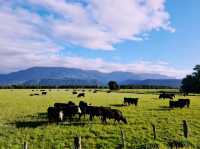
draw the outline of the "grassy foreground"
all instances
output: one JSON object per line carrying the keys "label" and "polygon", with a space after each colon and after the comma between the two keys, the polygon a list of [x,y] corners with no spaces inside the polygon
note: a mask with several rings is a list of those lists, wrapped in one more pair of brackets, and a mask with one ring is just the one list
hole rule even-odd
{"label": "grassy foreground", "polygon": [[[53,124],[48,125],[46,117],[47,108],[57,102],[66,102],[70,100],[78,104],[83,98],[77,98],[76,95],[72,95],[72,90],[53,90],[45,96],[28,96],[33,92],[30,90],[0,90],[0,148],[4,149],[21,149],[24,141],[28,141],[30,149],[53,148],[59,149],[68,148],[73,148],[73,138],[78,135],[82,137],[82,143],[83,149],[93,149],[97,148],[108,149],[116,148],[121,141],[121,129],[124,131],[127,148],[155,148],[158,146],[162,149],[169,148],[169,144],[178,144],[181,146],[192,148],[200,148],[200,95],[186,97],[191,99],[191,108],[168,110],[168,100],[159,100],[157,90],[128,90],[128,94],[126,90],[121,90],[120,93],[107,93],[102,91],[95,93],[86,91],[85,101],[94,105],[111,106],[122,111],[127,118],[129,124],[116,124],[111,120],[105,125],[97,118],[91,122],[89,122],[88,117],[82,119],[82,124],[73,124],[65,123],[57,125]],[[132,106],[121,106],[124,97],[136,97],[140,98],[138,107]],[[189,137],[187,140],[183,136],[182,123],[183,119],[187,121],[189,128]],[[156,127],[157,139],[153,140],[152,122]],[[176,99],[181,98],[183,96],[177,96]]]}

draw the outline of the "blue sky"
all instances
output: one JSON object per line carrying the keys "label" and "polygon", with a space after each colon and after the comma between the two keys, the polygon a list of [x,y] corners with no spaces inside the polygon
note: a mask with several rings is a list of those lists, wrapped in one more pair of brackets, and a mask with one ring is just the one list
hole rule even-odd
{"label": "blue sky", "polygon": [[187,1],[177,0],[76,0],[45,0],[41,1],[37,0],[22,0],[10,1],[0,0],[0,58],[4,62],[0,64],[0,73],[6,73],[35,66],[52,66],[69,67],[98,70],[103,72],[120,71],[127,71],[137,73],[157,73],[180,78],[191,72],[194,65],[199,64],[200,46],[200,8],[200,1],[196,0]]}

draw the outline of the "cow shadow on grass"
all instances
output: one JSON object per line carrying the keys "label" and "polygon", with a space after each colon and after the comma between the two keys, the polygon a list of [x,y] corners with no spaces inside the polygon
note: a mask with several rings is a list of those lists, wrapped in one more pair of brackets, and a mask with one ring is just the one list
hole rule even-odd
{"label": "cow shadow on grass", "polygon": [[27,115],[22,117],[18,117],[17,120],[9,124],[16,126],[14,127],[18,128],[34,128],[44,126],[48,124],[47,113],[43,112],[44,113],[38,113],[31,115]]}
{"label": "cow shadow on grass", "polygon": [[48,123],[48,121],[16,121],[14,124],[16,128],[35,128],[47,125]]}
{"label": "cow shadow on grass", "polygon": [[[99,118],[99,122],[97,119],[93,121],[91,121],[90,122],[89,117],[82,117],[81,120],[77,117],[79,116],[74,117],[71,120],[67,119],[63,122],[57,122],[59,123],[53,122],[55,123],[49,123],[47,113],[43,112],[45,113],[39,113],[31,115],[23,116],[25,117],[20,117],[18,118],[19,120],[13,122],[8,124],[14,125],[17,128],[31,128],[44,127],[46,126],[55,124],[63,126],[80,126],[82,127],[86,125],[97,124],[95,125],[102,124],[101,120]],[[108,123],[105,125],[113,125],[115,124]]]}
{"label": "cow shadow on grass", "polygon": [[126,107],[128,105],[120,104],[111,104],[108,106],[115,107]]}
{"label": "cow shadow on grass", "polygon": [[[13,123],[10,124],[15,125],[16,128],[32,128],[43,127],[41,126],[45,127],[49,125],[53,125],[66,126],[76,126],[83,127],[89,125],[108,125],[112,126],[112,125],[114,126],[119,123],[110,122],[106,123],[107,124],[100,122],[102,121],[96,122],[97,121],[92,122],[94,121],[87,121],[89,120],[82,121],[84,120],[78,121],[74,120],[70,122],[71,121],[57,122],[59,123],[54,122],[56,123],[50,123],[46,120],[42,121],[37,121],[31,120],[33,121],[16,121]],[[120,122],[119,125],[121,124]]]}

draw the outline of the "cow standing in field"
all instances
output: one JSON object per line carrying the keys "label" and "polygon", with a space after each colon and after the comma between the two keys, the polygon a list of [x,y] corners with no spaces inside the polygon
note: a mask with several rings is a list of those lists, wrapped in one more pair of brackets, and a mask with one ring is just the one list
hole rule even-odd
{"label": "cow standing in field", "polygon": [[93,93],[97,93],[98,90],[94,90]]}
{"label": "cow standing in field", "polygon": [[134,104],[136,106],[137,106],[139,98],[124,98],[124,103],[125,105],[129,105]]}
{"label": "cow standing in field", "polygon": [[190,99],[179,99],[179,101],[178,99],[179,103],[185,105],[189,108],[190,104]]}
{"label": "cow standing in field", "polygon": [[77,91],[73,91],[72,94],[77,94]]}
{"label": "cow standing in field", "polygon": [[169,101],[169,107],[172,108],[182,108],[187,106],[189,109],[190,104],[190,100],[188,99],[180,99],[177,101]]}
{"label": "cow standing in field", "polygon": [[92,121],[95,116],[100,118],[101,119],[103,123],[107,123],[106,119],[114,119],[115,121],[116,123],[116,121],[120,122],[121,121],[125,123],[126,124],[127,124],[127,120],[126,119],[122,114],[122,112],[116,109],[111,109],[110,107],[94,106],[88,106],[86,102],[80,101],[79,106],[81,109],[83,115],[88,114],[90,117],[90,121]]}
{"label": "cow standing in field", "polygon": [[77,96],[78,98],[81,97],[85,97],[85,93],[79,93]]}
{"label": "cow standing in field", "polygon": [[54,106],[55,107],[60,110],[63,111],[64,115],[64,119],[69,118],[70,121],[73,119],[71,118],[77,114],[78,114],[80,119],[81,111],[80,107],[76,105],[72,102],[68,102],[70,103],[55,103]]}
{"label": "cow standing in field", "polygon": [[87,113],[86,114],[88,105],[86,102],[82,101],[80,101],[79,104],[79,106],[81,110],[80,119],[83,114],[84,116],[85,119],[85,116]]}
{"label": "cow standing in field", "polygon": [[64,115],[63,111],[55,107],[49,107],[47,111],[48,113],[48,118],[49,122],[58,122],[56,123],[63,121],[63,117]]}
{"label": "cow standing in field", "polygon": [[103,113],[102,117],[103,115],[102,122],[107,123],[106,119],[114,119],[115,123],[117,120],[118,124],[121,120],[124,124],[127,124],[127,122],[126,118],[125,118],[120,110],[107,108],[103,108],[102,111],[102,115]]}
{"label": "cow standing in field", "polygon": [[34,93],[33,96],[39,96],[39,94],[38,93]]}
{"label": "cow standing in field", "polygon": [[[90,116],[90,121],[92,121],[95,116],[100,117],[102,120],[103,112],[103,108],[105,108],[105,107],[91,106],[87,106],[86,113],[87,114]],[[108,106],[107,108],[109,108]]]}
{"label": "cow standing in field", "polygon": [[47,95],[47,92],[44,92],[43,90],[42,95]]}
{"label": "cow standing in field", "polygon": [[163,93],[162,92],[159,96],[159,99],[168,99],[166,98],[171,99],[173,99],[175,96],[175,94],[171,94],[167,93],[169,94]]}

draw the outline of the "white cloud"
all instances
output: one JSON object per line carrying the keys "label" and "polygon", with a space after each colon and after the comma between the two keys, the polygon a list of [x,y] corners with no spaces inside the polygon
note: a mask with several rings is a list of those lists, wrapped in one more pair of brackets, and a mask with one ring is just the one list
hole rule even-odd
{"label": "white cloud", "polygon": [[[43,54],[29,54],[27,55],[14,55],[9,58],[11,59],[7,59],[4,57],[0,56],[0,57],[4,62],[5,63],[0,63],[1,70],[4,70],[4,73],[12,71],[15,71],[28,68],[34,66],[51,66],[62,67],[77,68],[89,70],[99,70],[97,71],[108,73],[108,72],[119,71],[138,73],[147,73],[160,74],[173,77],[180,78],[184,77],[187,74],[191,72],[187,70],[179,70],[170,66],[170,65],[165,62],[156,62],[144,61],[132,62],[125,64],[119,62],[117,63],[102,60],[101,58],[91,59],[86,59],[81,57],[73,56],[66,56],[64,57],[56,55],[49,55],[47,56]],[[9,60],[12,59],[12,61]]]}
{"label": "white cloud", "polygon": [[86,59],[81,57],[69,56],[59,56],[59,51],[66,48],[66,44],[78,45],[78,46],[92,49],[107,50],[114,50],[114,45],[127,40],[141,40],[146,37],[150,38],[148,33],[154,30],[163,29],[172,32],[175,30],[170,26],[170,17],[168,13],[165,9],[165,0],[87,0],[85,5],[76,1],[71,2],[63,0],[44,0],[40,1],[34,0],[28,0],[25,2],[20,0],[12,1],[6,1],[0,0],[0,58],[2,63],[0,63],[1,73],[3,73],[30,67],[33,66],[57,66],[72,67],[86,69],[95,69],[103,72],[120,71],[127,71],[139,73],[158,73],[171,76],[182,76],[186,74],[186,71],[183,71],[172,68],[164,62],[150,62],[140,61],[136,63],[131,62],[127,64],[108,62],[100,58],[94,59]]}
{"label": "white cloud", "polygon": [[[114,45],[122,42],[126,40],[141,40],[144,33],[148,33],[155,30],[163,29],[172,32],[175,30],[170,26],[170,17],[169,13],[165,9],[165,0],[94,0],[89,0],[84,2],[87,4],[83,5],[80,1],[52,0],[44,0],[40,1],[34,0],[28,0],[25,2],[18,0],[15,2],[8,2],[6,7],[9,7],[11,13],[17,17],[21,17],[18,23],[21,23],[25,25],[29,25],[31,31],[36,27],[42,31],[44,30],[51,38],[55,38],[64,42],[75,45],[92,49],[109,50],[114,50]],[[25,10],[20,6],[25,4],[32,8]],[[40,8],[43,12],[39,13],[38,9]],[[46,13],[46,16],[42,15],[42,13]],[[18,14],[13,14],[18,11]],[[19,30],[20,33],[24,30]]]}

